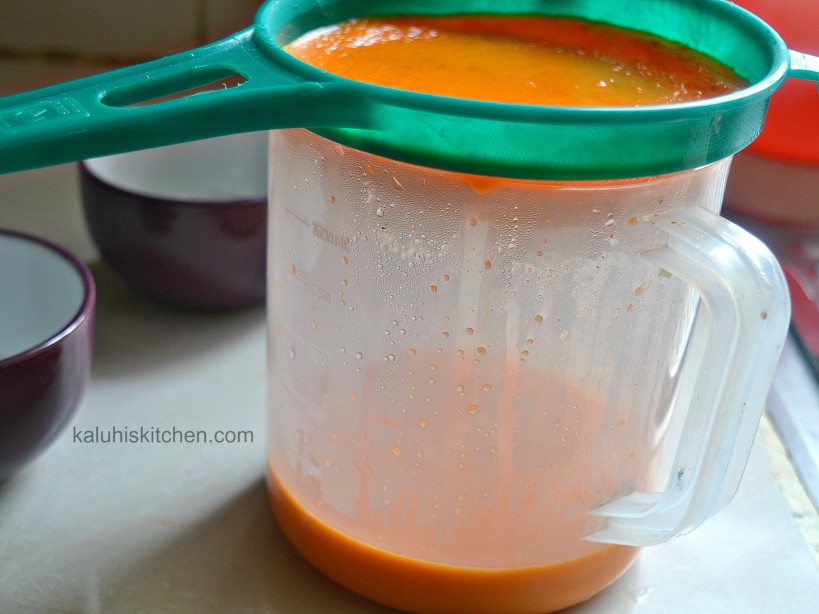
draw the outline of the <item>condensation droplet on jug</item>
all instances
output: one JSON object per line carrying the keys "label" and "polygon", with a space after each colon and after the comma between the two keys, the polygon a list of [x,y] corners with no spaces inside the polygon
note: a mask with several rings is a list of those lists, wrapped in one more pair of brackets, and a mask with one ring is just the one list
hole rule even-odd
{"label": "condensation droplet on jug", "polygon": [[431,293],[437,293],[438,289],[437,285],[434,285],[434,284],[429,287]]}
{"label": "condensation droplet on jug", "polygon": [[474,415],[478,413],[479,409],[479,407],[477,404],[473,403],[474,404],[470,404],[467,408],[467,410],[470,415]]}
{"label": "condensation droplet on jug", "polygon": [[474,334],[474,330],[472,327],[469,327],[465,328],[465,333],[468,335],[472,335]]}
{"label": "condensation droplet on jug", "polygon": [[481,356],[482,356],[486,355],[487,351],[485,347],[481,346],[477,346],[479,347],[476,347],[476,353]]}
{"label": "condensation droplet on jug", "polygon": [[536,323],[540,324],[541,323],[542,323],[544,319],[542,315],[538,314],[537,314],[534,319]]}

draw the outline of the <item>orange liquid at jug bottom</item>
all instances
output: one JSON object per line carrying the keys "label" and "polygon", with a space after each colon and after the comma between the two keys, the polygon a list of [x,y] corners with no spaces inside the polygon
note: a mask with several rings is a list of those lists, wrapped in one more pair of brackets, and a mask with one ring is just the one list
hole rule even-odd
{"label": "orange liquid at jug bottom", "polygon": [[553,612],[587,600],[615,581],[631,564],[640,549],[623,546],[606,546],[590,555],[556,565],[503,569],[489,569],[460,567],[431,563],[390,553],[353,539],[327,525],[301,507],[270,472],[269,479],[269,495],[276,519],[288,539],[307,561],[331,579],[353,591],[376,602],[411,612],[444,614],[451,613],[489,614],[540,613]]}

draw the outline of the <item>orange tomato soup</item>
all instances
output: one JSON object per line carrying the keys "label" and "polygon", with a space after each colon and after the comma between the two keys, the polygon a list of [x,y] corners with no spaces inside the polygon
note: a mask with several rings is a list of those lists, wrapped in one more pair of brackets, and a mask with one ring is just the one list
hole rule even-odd
{"label": "orange tomato soup", "polygon": [[[496,569],[438,564],[396,554],[356,540],[335,529],[305,510],[281,484],[271,468],[268,476],[270,499],[277,521],[293,546],[317,569],[335,581],[361,595],[383,604],[413,612],[437,614],[456,613],[484,614],[533,613],[553,612],[587,600],[607,586],[623,573],[638,553],[638,549],[621,546],[604,546],[586,555],[559,564]],[[486,526],[487,535],[493,528]]]}
{"label": "orange tomato soup", "polygon": [[728,68],[700,54],[649,35],[570,18],[460,16],[456,17],[418,17],[352,20],[308,33],[285,47],[288,52],[303,61],[334,74],[362,82],[439,95],[509,103],[567,106],[635,106],[675,103],[717,96],[742,88],[746,83]]}

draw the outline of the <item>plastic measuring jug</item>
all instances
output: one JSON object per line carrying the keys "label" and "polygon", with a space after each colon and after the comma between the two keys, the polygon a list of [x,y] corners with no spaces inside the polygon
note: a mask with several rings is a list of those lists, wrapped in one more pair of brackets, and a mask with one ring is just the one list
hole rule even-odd
{"label": "plastic measuring jug", "polygon": [[[289,538],[320,570],[364,595],[398,607],[430,611],[545,611],[587,599],[621,574],[639,548],[690,531],[729,502],[740,480],[788,324],[787,289],[775,259],[760,242],[718,215],[730,159],[759,135],[769,98],[788,76],[819,80],[818,59],[789,49],[772,29],[736,5],[718,0],[636,0],[627,4],[602,1],[315,1],[264,3],[252,28],[203,49],[70,84],[0,100],[0,170],[7,171],[238,131],[293,128],[271,132],[271,218],[269,271],[270,483],[274,509]],[[553,108],[471,101],[407,92],[340,79],[296,61],[280,47],[305,31],[357,15],[452,13],[571,15],[652,33],[711,56],[732,68],[750,83],[742,91],[698,102],[636,108]],[[225,79],[232,87],[180,96],[179,92]]]}
{"label": "plastic measuring jug", "polygon": [[559,182],[488,179],[411,165],[346,147],[305,130],[286,130],[271,136],[271,229],[269,251],[269,469],[272,503],[285,533],[314,565],[346,586],[379,601],[415,612],[551,612],[588,598],[619,576],[636,554],[636,549],[609,544],[651,545],[688,531],[730,500],[745,463],[788,320],[788,303],[779,269],[760,243],[718,216],[730,160],[658,177],[594,182]]}

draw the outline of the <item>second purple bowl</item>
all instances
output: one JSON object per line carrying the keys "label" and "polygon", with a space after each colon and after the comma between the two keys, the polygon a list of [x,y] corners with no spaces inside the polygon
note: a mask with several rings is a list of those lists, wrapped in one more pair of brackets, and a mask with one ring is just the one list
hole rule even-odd
{"label": "second purple bowl", "polygon": [[213,311],[250,307],[264,302],[267,225],[266,182],[266,135],[261,132],[212,139],[88,160],[80,163],[80,187],[86,222],[93,240],[102,257],[128,285],[147,296],[174,307]]}

